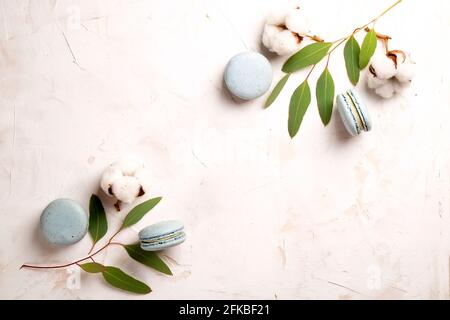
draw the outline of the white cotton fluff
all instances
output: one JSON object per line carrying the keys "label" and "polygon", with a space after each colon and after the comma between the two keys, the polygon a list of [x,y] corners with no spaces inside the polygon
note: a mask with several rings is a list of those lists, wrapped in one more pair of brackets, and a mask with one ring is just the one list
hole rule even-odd
{"label": "white cotton fluff", "polygon": [[103,172],[100,185],[103,191],[109,196],[117,199],[116,207],[120,209],[120,203],[131,203],[146,192],[148,177],[148,172],[145,167],[145,164],[143,160],[133,156],[129,156],[123,158],[110,166]]}
{"label": "white cotton fluff", "polygon": [[387,81],[384,85],[375,89],[376,94],[377,94],[382,97],[388,99],[386,98],[391,98],[395,94],[395,90],[394,85],[392,81]]}
{"label": "white cotton fluff", "polygon": [[311,33],[308,20],[305,15],[303,10],[300,10],[300,8],[296,8],[296,9],[289,11],[286,16],[285,20],[285,24],[288,29],[300,35],[305,35]]}
{"label": "white cotton fluff", "polygon": [[267,17],[262,36],[262,44],[270,51],[276,53],[279,55],[286,55],[291,54],[299,50],[303,43],[303,35],[309,34],[309,29],[307,20],[302,10],[296,7],[296,9],[281,11],[277,11],[272,13]]}
{"label": "white cotton fluff", "polygon": [[103,173],[101,181],[101,189],[108,195],[113,197],[112,192],[110,188],[111,188],[113,183],[123,177],[123,173],[122,172],[117,166],[111,165],[103,172]]}
{"label": "white cotton fluff", "polygon": [[415,74],[415,64],[408,58],[407,57],[406,61],[398,66],[396,75],[395,76],[399,82],[406,83],[407,83],[411,82]]}
{"label": "white cotton fluff", "polygon": [[299,50],[301,46],[301,42],[299,41],[298,37],[288,30],[283,30],[274,37],[271,42],[271,51],[275,52],[280,55],[286,55],[291,54]]}
{"label": "white cotton fluff", "polygon": [[399,93],[409,86],[410,82],[401,82],[397,80],[391,80],[393,84],[395,92],[398,93]]}
{"label": "white cotton fluff", "polygon": [[263,45],[267,48],[272,48],[272,39],[274,39],[277,34],[280,33],[281,29],[281,28],[275,25],[270,24],[266,24],[264,27],[264,29],[262,37],[262,41]]}
{"label": "white cotton fluff", "polygon": [[376,89],[383,86],[385,84],[390,80],[385,79],[381,79],[377,77],[370,72],[368,72],[367,75],[367,84],[370,89]]}
{"label": "white cotton fluff", "polygon": [[381,55],[376,55],[372,58],[371,63],[371,65],[374,70],[378,79],[390,79],[396,75],[397,71],[394,61],[387,56],[383,54]]}
{"label": "white cotton fluff", "polygon": [[267,16],[266,20],[266,24],[275,25],[284,25],[285,23],[286,14],[285,10],[274,10]]}
{"label": "white cotton fluff", "polygon": [[130,176],[124,176],[112,184],[112,192],[117,199],[124,203],[132,203],[138,196],[141,186],[141,185],[137,178]]}

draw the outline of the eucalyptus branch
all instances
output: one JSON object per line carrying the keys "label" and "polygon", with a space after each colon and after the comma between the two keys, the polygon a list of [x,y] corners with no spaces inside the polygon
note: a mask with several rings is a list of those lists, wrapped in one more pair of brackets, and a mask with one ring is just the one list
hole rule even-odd
{"label": "eucalyptus branch", "polygon": [[[290,57],[284,64],[282,70],[285,74],[282,79],[278,82],[269,96],[265,103],[265,108],[269,107],[276,99],[282,90],[291,74],[312,65],[303,83],[296,89],[291,98],[290,109],[288,124],[289,133],[292,138],[296,135],[302,121],[304,114],[310,103],[310,90],[308,84],[308,80],[317,64],[327,57],[326,67],[322,74],[318,80],[316,88],[316,96],[320,114],[323,124],[327,125],[330,120],[333,106],[334,96],[334,83],[331,75],[328,69],[330,59],[333,52],[343,44],[346,43],[344,50],[345,63],[349,79],[354,86],[358,83],[360,76],[360,70],[365,69],[376,50],[377,43],[377,39],[383,40],[386,48],[390,37],[375,32],[374,27],[375,23],[382,17],[401,2],[403,0],[397,0],[396,2],[365,24],[356,28],[348,35],[331,42],[322,41],[311,44],[305,47]],[[363,42],[361,48],[354,36],[362,30],[366,30],[368,32]],[[368,27],[373,24],[372,28]]]}

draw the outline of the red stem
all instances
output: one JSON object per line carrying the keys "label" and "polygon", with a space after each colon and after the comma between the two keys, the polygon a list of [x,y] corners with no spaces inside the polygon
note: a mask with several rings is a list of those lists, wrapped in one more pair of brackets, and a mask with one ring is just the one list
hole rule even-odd
{"label": "red stem", "polygon": [[45,266],[31,265],[25,264],[20,267],[20,269],[24,268],[45,269],[53,269],[64,268],[73,265],[77,264],[78,265],[79,263],[88,259],[92,259],[93,255],[94,256],[106,248],[110,245],[123,245],[115,242],[111,242],[112,238],[111,238],[106,245],[105,245],[93,253],[88,256],[70,263],[59,265],[49,266]]}

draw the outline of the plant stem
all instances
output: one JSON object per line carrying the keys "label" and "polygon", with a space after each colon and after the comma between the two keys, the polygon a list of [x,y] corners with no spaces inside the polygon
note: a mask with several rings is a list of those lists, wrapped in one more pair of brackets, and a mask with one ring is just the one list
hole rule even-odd
{"label": "plant stem", "polygon": [[366,28],[371,24],[374,23],[383,16],[400,3],[403,0],[397,0],[397,1],[384,11],[376,17],[371,20],[367,23],[360,27],[358,27],[349,35],[343,38],[342,38],[332,42],[335,43],[339,43],[328,53],[330,54],[338,47],[344,42],[352,36],[353,36],[360,31]]}
{"label": "plant stem", "polygon": [[350,37],[352,36],[350,34],[350,36],[340,39],[338,44],[329,51],[328,55],[329,57],[334,50],[335,50],[344,42]]}
{"label": "plant stem", "polygon": [[[111,242],[116,235],[122,230],[122,226],[117,232],[112,235],[108,242],[108,243],[112,243]],[[89,252],[87,253],[90,254],[92,252],[95,247],[96,243],[97,242],[94,242]]]}
{"label": "plant stem", "polygon": [[78,265],[79,263],[89,259],[93,260],[93,257],[105,249],[110,245],[122,245],[123,247],[123,244],[115,242],[111,242],[112,238],[104,245],[104,246],[97,250],[93,253],[83,258],[70,263],[59,265],[45,266],[31,265],[25,264],[20,267],[20,269],[24,268],[45,269],[53,269],[64,268],[73,265]]}
{"label": "plant stem", "polygon": [[330,54],[328,54],[326,65],[326,68],[328,68],[330,59]]}
{"label": "plant stem", "polygon": [[89,254],[92,252],[95,247],[96,243],[97,242],[93,242],[93,243],[88,253]]}
{"label": "plant stem", "polygon": [[305,80],[306,81],[307,81],[315,68],[317,64],[314,64],[310,70]]}
{"label": "plant stem", "polygon": [[384,11],[370,22],[366,25],[366,26],[373,22],[375,22],[380,18],[383,16],[392,9],[399,4],[402,0],[397,0],[397,1]]}
{"label": "plant stem", "polygon": [[310,35],[304,34],[300,34],[301,37],[305,37],[310,39],[316,42],[324,42],[324,40],[318,36],[316,35]]}

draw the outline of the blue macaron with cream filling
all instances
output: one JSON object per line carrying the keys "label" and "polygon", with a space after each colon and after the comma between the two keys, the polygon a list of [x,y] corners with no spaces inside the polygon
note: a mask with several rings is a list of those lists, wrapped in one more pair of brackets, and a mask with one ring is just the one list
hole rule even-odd
{"label": "blue macaron with cream filling", "polygon": [[367,109],[365,105],[362,101],[358,93],[354,90],[351,89],[346,92],[337,96],[336,101],[336,105],[341,118],[348,132],[353,136],[359,135],[362,131],[370,131],[372,127],[372,123]]}
{"label": "blue macaron with cream filling", "polygon": [[177,220],[169,220],[167,221],[163,221],[149,226],[141,230],[139,233],[140,244],[142,249],[148,251],[157,251],[161,250],[178,245],[185,241],[186,237],[184,230],[184,226],[182,222]]}

